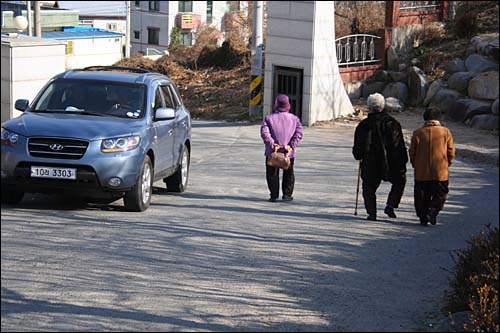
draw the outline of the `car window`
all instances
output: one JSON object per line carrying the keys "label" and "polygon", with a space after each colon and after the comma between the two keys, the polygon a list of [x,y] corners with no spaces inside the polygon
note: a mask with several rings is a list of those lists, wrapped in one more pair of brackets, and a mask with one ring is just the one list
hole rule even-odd
{"label": "car window", "polygon": [[175,92],[175,90],[172,85],[169,85],[168,88],[172,97],[173,103],[176,109],[177,108],[179,107],[181,103],[179,101],[178,97]]}
{"label": "car window", "polygon": [[154,104],[153,111],[155,111],[160,108],[165,106],[164,102],[160,88],[159,86],[156,90],[155,95],[155,99]]}
{"label": "car window", "polygon": [[161,90],[162,90],[165,102],[165,106],[169,108],[175,109],[176,108],[176,104],[173,101],[169,88],[166,86],[160,86]]}
{"label": "car window", "polygon": [[93,80],[83,80],[59,79],[51,82],[34,102],[30,111],[37,112],[53,112],[91,114],[105,116],[111,116],[129,118],[137,118],[143,115],[145,107],[145,85]]}
{"label": "car window", "polygon": [[178,105],[178,106],[182,105],[182,101],[181,96],[178,89],[175,85],[171,85],[170,87],[173,93],[173,97],[174,95],[177,101]]}

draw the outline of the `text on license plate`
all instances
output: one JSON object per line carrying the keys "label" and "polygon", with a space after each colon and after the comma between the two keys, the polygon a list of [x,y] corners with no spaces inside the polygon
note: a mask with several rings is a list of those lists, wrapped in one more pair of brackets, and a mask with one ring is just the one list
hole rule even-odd
{"label": "text on license plate", "polygon": [[65,168],[47,167],[31,166],[31,178],[44,178],[67,179],[76,179],[76,169],[72,168]]}

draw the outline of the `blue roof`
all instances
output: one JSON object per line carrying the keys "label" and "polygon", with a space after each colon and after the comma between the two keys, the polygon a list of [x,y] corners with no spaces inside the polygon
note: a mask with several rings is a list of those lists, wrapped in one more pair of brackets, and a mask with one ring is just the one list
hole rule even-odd
{"label": "blue roof", "polygon": [[87,27],[65,27],[63,31],[42,32],[42,38],[52,39],[57,40],[80,39],[97,38],[108,38],[121,37],[125,34],[117,33],[113,32],[102,29]]}

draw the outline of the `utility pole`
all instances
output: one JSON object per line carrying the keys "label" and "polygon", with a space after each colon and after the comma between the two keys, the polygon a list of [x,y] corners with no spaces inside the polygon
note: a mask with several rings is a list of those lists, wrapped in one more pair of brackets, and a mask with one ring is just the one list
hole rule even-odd
{"label": "utility pole", "polygon": [[37,37],[41,37],[42,33],[41,24],[40,2],[41,1],[34,1],[34,10],[35,30],[35,36]]}
{"label": "utility pole", "polygon": [[131,44],[130,46],[131,34],[131,10],[130,1],[126,1],[126,38],[125,53],[125,57],[128,58],[130,57],[130,50]]}
{"label": "utility pole", "polygon": [[263,44],[263,5],[264,1],[253,1],[253,14],[254,18],[253,20],[252,51],[251,50],[252,57],[251,76],[250,93],[250,100],[249,113],[250,117],[262,115],[263,81],[262,68],[262,58],[264,45]]}
{"label": "utility pole", "polygon": [[27,11],[28,31],[28,36],[32,37],[31,36],[33,35],[32,30],[33,25],[32,20],[32,14],[31,1],[26,1]]}

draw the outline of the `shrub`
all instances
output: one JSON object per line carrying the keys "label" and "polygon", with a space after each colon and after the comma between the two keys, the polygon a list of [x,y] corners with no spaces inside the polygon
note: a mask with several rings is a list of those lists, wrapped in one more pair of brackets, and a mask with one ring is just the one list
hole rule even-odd
{"label": "shrub", "polygon": [[466,249],[457,251],[455,262],[455,271],[450,283],[452,290],[452,294],[448,296],[446,310],[453,313],[463,311],[470,311],[469,322],[464,325],[465,331],[480,332],[499,332],[499,326],[498,290],[499,286],[499,232],[498,228],[491,229],[490,225],[487,228],[487,234],[483,231],[478,235],[472,237]]}
{"label": "shrub", "polygon": [[173,51],[177,46],[181,44],[181,29],[177,27],[173,27],[170,34],[170,39],[169,37],[170,42],[168,47],[169,51]]}

